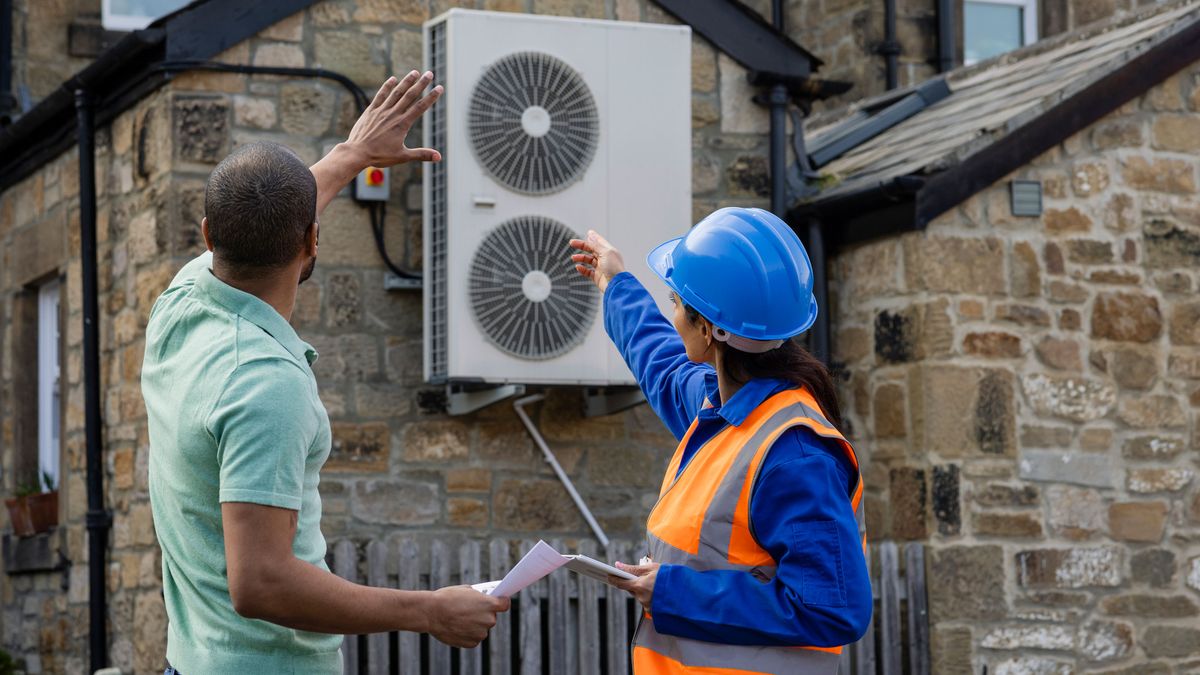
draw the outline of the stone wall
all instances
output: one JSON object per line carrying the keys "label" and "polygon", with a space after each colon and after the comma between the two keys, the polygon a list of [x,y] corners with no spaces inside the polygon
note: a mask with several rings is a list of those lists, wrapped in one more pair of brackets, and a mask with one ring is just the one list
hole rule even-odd
{"label": "stone wall", "polygon": [[[415,535],[453,540],[496,535],[586,537],[591,534],[507,404],[459,418],[435,412],[438,390],[421,382],[421,300],[419,292],[383,290],[383,267],[373,243],[367,211],[344,195],[333,202],[322,218],[322,251],[313,278],[302,286],[293,323],[322,354],[314,369],[333,425],[334,450],[323,477],[324,530],[329,540]],[[164,664],[165,616],[161,597],[160,562],[147,495],[148,441],[138,381],[146,318],[154,300],[180,265],[203,250],[199,232],[204,182],[217,161],[239,144],[263,139],[285,143],[311,163],[347,132],[355,117],[352,99],[337,83],[221,73],[186,73],[98,133],[100,294],[107,502],[114,514],[109,563],[111,656],[124,673],[156,673]],[[23,285],[55,273],[65,276],[63,526],[54,534],[70,564],[68,573],[3,576],[2,647],[25,660],[30,672],[83,672],[86,666],[87,588],[79,267],[77,155],[72,149],[0,197],[0,348],[4,361],[0,409],[4,492],[14,489],[18,459],[36,450],[19,438],[9,403],[22,394],[18,311]],[[580,389],[550,389],[545,403],[530,409],[553,449],[610,536],[638,537],[674,442],[646,406],[607,418],[583,419]],[[421,66],[421,23],[451,5],[384,1],[328,1],[281,22],[217,58],[228,63],[322,67],[346,73],[370,93],[388,75]],[[766,206],[766,114],[752,103],[744,71],[697,37],[693,44],[694,195],[696,217],[727,204]],[[394,259],[411,268],[421,267],[421,167],[403,167],[392,172],[392,196],[387,209],[387,242]],[[501,2],[458,3],[472,7],[630,20],[673,21],[654,6],[638,0]]]}
{"label": "stone wall", "polygon": [[[1200,495],[1195,478],[1200,451],[1200,242],[1196,152],[1200,135],[1200,66],[1157,87],[930,224],[928,230],[861,246],[840,254],[834,263],[836,358],[845,368],[843,395],[858,446],[865,453],[869,538],[928,541],[935,672],[1054,673],[1113,668],[1123,672],[1191,672],[1200,666]],[[1009,204],[1008,179],[1041,180],[1046,210],[1041,218],[1013,217]]]}
{"label": "stone wall", "polygon": [[99,29],[101,6],[100,0],[13,0],[13,83],[19,107],[27,102],[31,107],[56,89],[73,74],[88,64],[96,54],[103,32]]}

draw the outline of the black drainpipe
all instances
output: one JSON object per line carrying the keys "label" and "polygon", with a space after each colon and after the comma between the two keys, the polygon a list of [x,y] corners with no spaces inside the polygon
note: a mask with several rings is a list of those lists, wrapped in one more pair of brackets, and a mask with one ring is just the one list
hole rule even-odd
{"label": "black drainpipe", "polygon": [[89,536],[89,639],[90,673],[108,666],[106,624],[107,620],[105,567],[108,532],[111,525],[111,517],[104,506],[101,422],[98,309],[96,207],[93,107],[89,90],[80,86],[75,91],[79,161],[82,292],[86,443],[87,502],[86,525]]}
{"label": "black drainpipe", "polygon": [[885,38],[877,52],[885,57],[886,67],[886,87],[889,91],[898,87],[898,56],[901,52],[901,47],[897,40],[896,29],[896,0],[885,0]]}
{"label": "black drainpipe", "polygon": [[956,60],[956,26],[953,0],[938,0],[937,11],[938,26],[939,72],[947,72],[954,69]]}
{"label": "black drainpipe", "polygon": [[16,108],[16,102],[12,87],[12,47],[13,7],[12,0],[0,0],[0,127],[8,125]]}

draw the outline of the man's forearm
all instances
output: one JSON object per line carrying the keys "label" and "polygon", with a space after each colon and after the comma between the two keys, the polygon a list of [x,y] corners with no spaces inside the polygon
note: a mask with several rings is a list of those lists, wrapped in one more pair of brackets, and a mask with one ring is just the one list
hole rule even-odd
{"label": "man's forearm", "polygon": [[427,632],[430,628],[432,591],[404,591],[358,585],[296,558],[292,559],[255,579],[252,597],[245,600],[247,607],[237,610],[247,616],[299,630],[336,634],[363,634],[396,631]]}
{"label": "man's forearm", "polygon": [[348,143],[341,143],[310,168],[316,180],[318,193],[316,210],[318,217],[339,192],[360,172],[369,166],[366,154]]}

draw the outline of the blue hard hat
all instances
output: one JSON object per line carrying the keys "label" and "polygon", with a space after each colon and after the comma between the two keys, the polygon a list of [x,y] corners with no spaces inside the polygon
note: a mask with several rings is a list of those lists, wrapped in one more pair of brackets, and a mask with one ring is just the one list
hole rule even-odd
{"label": "blue hard hat", "polygon": [[734,335],[755,340],[783,340],[806,331],[816,320],[818,308],[813,292],[813,270],[808,256],[796,233],[774,214],[759,208],[731,208],[717,210],[695,225],[686,236],[668,241],[655,248],[647,258],[648,264],[681,299],[718,327]]}

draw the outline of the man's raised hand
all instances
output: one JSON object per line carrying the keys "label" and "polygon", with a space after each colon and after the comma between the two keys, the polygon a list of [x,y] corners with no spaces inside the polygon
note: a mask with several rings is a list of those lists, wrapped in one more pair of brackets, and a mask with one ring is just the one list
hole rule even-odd
{"label": "man's raised hand", "polygon": [[421,74],[414,70],[407,74],[403,79],[389,78],[381,87],[370,104],[356,122],[345,144],[363,156],[366,165],[384,167],[415,161],[440,161],[441,155],[437,150],[429,148],[409,148],[406,144],[406,137],[416,122],[441,96],[443,88],[439,85],[422,95],[433,79],[431,71]]}

